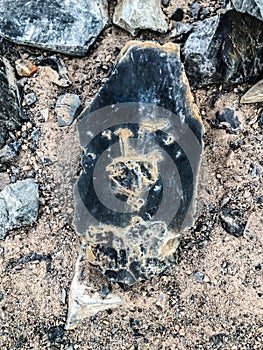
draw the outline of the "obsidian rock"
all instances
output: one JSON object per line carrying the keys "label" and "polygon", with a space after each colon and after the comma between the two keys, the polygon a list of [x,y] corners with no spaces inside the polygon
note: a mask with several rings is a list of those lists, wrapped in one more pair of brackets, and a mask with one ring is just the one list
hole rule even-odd
{"label": "obsidian rock", "polygon": [[243,236],[245,230],[246,224],[239,219],[240,214],[238,211],[228,207],[224,207],[220,212],[220,216],[221,224],[225,231],[230,234],[236,237],[240,237]]}
{"label": "obsidian rock", "polygon": [[182,8],[180,7],[178,7],[174,12],[171,17],[172,20],[177,21],[182,21],[184,17],[184,12]]}
{"label": "obsidian rock", "polygon": [[203,127],[193,100],[180,58],[178,45],[170,43],[163,46],[150,42],[143,42],[134,41],[127,44],[122,51],[108,80],[100,90],[90,106],[84,110],[77,125],[81,145],[83,149],[82,163],[83,171],[75,187],[75,222],[76,230],[89,245],[87,256],[90,263],[102,271],[110,280],[131,284],[163,271],[174,262],[174,253],[179,243],[182,231],[193,224],[194,204],[198,171],[202,148]]}
{"label": "obsidian rock", "polygon": [[16,94],[16,83],[15,74],[13,69],[8,61],[4,58],[0,56],[0,102],[1,106],[0,115],[0,148],[4,145],[7,136],[7,132],[12,130],[16,130],[20,128],[21,124],[19,112],[19,108],[17,99]]}
{"label": "obsidian rock", "polygon": [[183,49],[183,53],[185,60],[185,67],[188,78],[191,84],[197,87],[203,86],[215,83],[237,83],[252,82],[259,79],[263,73],[263,22],[247,14],[240,13],[234,10],[230,10],[223,14],[218,15],[197,23],[197,26],[188,38]]}
{"label": "obsidian rock", "polygon": [[59,0],[19,0],[15,1],[9,0],[0,0],[0,35],[7,39],[17,43],[43,48],[48,50],[77,55],[85,54],[90,46],[92,45],[100,33],[108,23],[108,5],[107,0],[71,1]]}

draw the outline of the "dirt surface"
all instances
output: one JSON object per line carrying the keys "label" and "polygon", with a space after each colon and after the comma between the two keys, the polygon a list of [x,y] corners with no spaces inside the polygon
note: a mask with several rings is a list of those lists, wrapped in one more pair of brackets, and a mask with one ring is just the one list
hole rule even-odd
{"label": "dirt surface", "polygon": [[[177,253],[177,265],[158,276],[130,287],[119,284],[111,284],[98,272],[90,267],[90,291],[100,291],[104,285],[124,300],[123,305],[117,309],[102,312],[83,322],[73,331],[65,331],[67,308],[67,298],[80,246],[80,241],[73,229],[73,186],[81,170],[80,161],[81,152],[75,131],[76,123],[68,127],[58,127],[54,110],[55,104],[59,95],[69,92],[78,93],[83,106],[87,106],[104,82],[112,67],[120,50],[131,37],[128,33],[112,25],[104,31],[86,57],[75,58],[57,54],[65,62],[72,85],[66,88],[56,86],[39,66],[36,75],[28,79],[26,90],[35,92],[37,100],[32,106],[24,108],[30,120],[24,122],[22,129],[11,136],[21,144],[19,156],[9,164],[1,167],[1,176],[12,182],[34,176],[39,185],[40,195],[39,218],[33,226],[11,231],[0,244],[0,350],[31,349],[58,349],[73,350],[113,349],[242,349],[246,350],[263,349],[263,307],[262,250],[263,246],[262,223],[262,129],[258,123],[263,104],[241,105],[239,99],[250,86],[213,86],[206,89],[193,91],[206,131],[204,138],[205,147],[200,176],[195,227],[185,233]],[[216,128],[213,122],[216,112],[226,107],[233,109],[241,124],[240,130],[232,135],[225,129]],[[34,61],[51,53],[10,44],[2,41],[2,54],[14,63],[16,59],[27,56]],[[234,210],[245,228],[244,236],[236,237],[224,231],[220,217],[221,209],[227,206]],[[155,40],[160,43],[169,42],[169,33],[165,35],[144,31],[136,39]],[[189,8],[187,2],[174,0],[164,11],[168,16],[181,4],[186,12]],[[220,1],[211,1],[201,5],[212,8],[210,14],[220,11]],[[39,131],[39,138],[31,136],[33,131]],[[185,16],[185,21],[191,20],[190,16]]]}

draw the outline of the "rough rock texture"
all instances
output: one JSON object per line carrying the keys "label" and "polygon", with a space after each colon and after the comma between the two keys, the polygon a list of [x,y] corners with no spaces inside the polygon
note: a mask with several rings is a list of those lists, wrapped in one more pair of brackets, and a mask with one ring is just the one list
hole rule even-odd
{"label": "rough rock texture", "polygon": [[185,67],[187,75],[191,84],[195,86],[203,86],[214,83],[241,83],[255,80],[262,76],[263,68],[263,49],[262,45],[263,29],[263,23],[250,15],[240,13],[233,10],[231,10],[223,14],[208,18],[202,22],[198,22],[197,26],[187,40],[185,44],[183,52],[185,59]]}
{"label": "rough rock texture", "polygon": [[72,282],[70,290],[69,299],[69,306],[66,325],[65,327],[67,330],[75,328],[80,322],[89,317],[96,314],[97,312],[102,311],[109,309],[113,309],[123,304],[122,299],[118,296],[111,293],[107,293],[106,295],[101,295],[97,292],[93,292],[87,289],[87,281],[90,280],[88,263],[85,254],[86,248],[84,243],[81,248],[79,256],[76,264],[75,273]]}
{"label": "rough rock texture", "polygon": [[0,194],[0,237],[2,240],[5,236],[8,230],[19,227],[32,224],[36,221],[38,213],[39,196],[38,193],[38,185],[34,181],[34,179],[26,179],[7,186],[4,189]]}
{"label": "rough rock texture", "polygon": [[195,106],[179,55],[179,47],[171,43],[161,46],[152,42],[140,42],[134,41],[127,44],[121,52],[118,63],[107,82],[101,89],[92,103],[81,115],[77,126],[80,142],[84,150],[82,161],[83,171],[75,187],[75,224],[77,232],[90,244],[86,250],[88,260],[102,271],[111,280],[132,284],[162,271],[174,262],[174,253],[178,245],[182,231],[192,225],[193,221],[195,191],[201,153],[203,128]]}
{"label": "rough rock texture", "polygon": [[15,92],[16,88],[16,81],[14,71],[8,61],[4,58],[0,56],[0,103],[1,107],[0,112],[0,148],[4,145],[6,136],[6,132],[9,130],[14,130],[19,128],[21,124],[20,123],[19,108]]}
{"label": "rough rock texture", "polygon": [[75,94],[68,93],[60,96],[59,97],[56,103],[55,111],[57,115],[58,123],[59,126],[67,126],[71,125],[74,120],[76,119],[80,112],[81,104],[80,98]]}
{"label": "rough rock texture", "polygon": [[263,102],[263,80],[260,80],[259,82],[246,92],[244,96],[243,95],[240,102],[243,103],[250,103]]}
{"label": "rough rock texture", "polygon": [[15,2],[8,0],[0,0],[0,35],[14,42],[38,47],[53,51],[62,52],[66,54],[84,54],[96,39],[108,22],[108,5],[107,0],[92,0],[88,1],[64,0],[60,1],[56,0],[51,1],[45,0],[19,0]]}
{"label": "rough rock texture", "polygon": [[128,31],[135,37],[140,29],[150,29],[154,31],[162,32],[166,32],[168,28],[165,18],[165,16],[161,8],[161,4],[160,0],[143,0],[145,1],[137,0],[132,1],[128,0],[119,0],[114,12],[113,21],[115,24]]}
{"label": "rough rock texture", "polygon": [[258,18],[259,19],[263,20],[263,4],[262,0],[232,0],[232,2],[236,10],[247,13]]}

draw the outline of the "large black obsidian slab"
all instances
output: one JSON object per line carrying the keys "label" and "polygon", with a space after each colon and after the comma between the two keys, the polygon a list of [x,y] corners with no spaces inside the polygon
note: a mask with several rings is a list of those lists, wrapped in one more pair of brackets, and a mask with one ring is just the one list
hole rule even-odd
{"label": "large black obsidian slab", "polygon": [[93,43],[104,28],[108,22],[108,4],[107,0],[88,0],[90,1],[81,0],[77,1],[73,0],[21,0],[14,1],[10,0],[0,0],[0,35],[14,42],[42,48],[48,50],[77,55],[84,54]]}
{"label": "large black obsidian slab", "polygon": [[16,83],[15,74],[13,69],[8,61],[4,58],[0,56],[0,106],[1,104],[0,113],[0,148],[4,146],[8,131],[17,130],[21,125],[20,121],[19,108],[16,96]]}
{"label": "large black obsidian slab", "polygon": [[83,112],[77,125],[80,143],[83,148],[82,165],[83,171],[75,187],[75,222],[76,230],[89,245],[86,252],[89,262],[105,273],[110,280],[131,284],[161,272],[174,263],[174,253],[179,243],[182,231],[192,225],[193,220],[197,178],[202,150],[203,127],[193,100],[180,58],[178,45],[170,43],[163,46],[150,42],[131,41],[124,47],[108,80],[100,90],[91,105]]}
{"label": "large black obsidian slab", "polygon": [[183,52],[185,60],[185,67],[188,78],[191,84],[195,86],[203,86],[215,83],[237,83],[252,82],[262,77],[263,71],[263,22],[249,15],[230,10],[223,14],[218,15],[197,23],[197,25],[186,41]]}

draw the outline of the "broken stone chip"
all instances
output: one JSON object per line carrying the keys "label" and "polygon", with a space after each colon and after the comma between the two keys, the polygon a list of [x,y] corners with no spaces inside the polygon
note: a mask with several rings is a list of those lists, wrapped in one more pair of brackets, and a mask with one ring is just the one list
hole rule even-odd
{"label": "broken stone chip", "polygon": [[240,101],[242,103],[252,103],[263,102],[263,80],[260,80],[260,81],[247,91],[242,97]]}
{"label": "broken stone chip", "polygon": [[38,214],[39,197],[38,190],[38,185],[33,181],[35,180],[30,178],[25,180],[19,181],[13,184],[7,185],[1,193],[0,191],[0,239],[3,239],[9,230],[34,223],[36,221]]}
{"label": "broken stone chip", "polygon": [[19,107],[16,95],[16,81],[14,69],[13,69],[8,60],[3,57],[0,57],[0,103],[1,107],[0,114],[0,148],[5,145],[5,141],[7,132],[10,131],[15,130],[20,128],[21,124],[19,112]]}
{"label": "broken stone chip", "polygon": [[79,96],[75,94],[67,93],[68,94],[60,95],[56,103],[55,111],[57,115],[58,125],[61,126],[70,126],[77,117],[79,114],[81,106],[81,102]]}
{"label": "broken stone chip", "polygon": [[77,1],[71,0],[18,0],[15,2],[11,0],[0,0],[0,35],[7,39],[17,43],[43,48],[47,50],[77,55],[85,54],[109,21],[108,14],[108,4],[107,0],[91,0],[87,1],[81,0]]}
{"label": "broken stone chip", "polygon": [[72,84],[70,80],[69,80],[67,68],[65,66],[63,60],[55,56],[50,56],[41,60],[39,64],[40,68],[40,73],[45,75],[45,79],[46,78],[55,84],[62,87],[67,87],[71,85]]}
{"label": "broken stone chip", "polygon": [[256,80],[262,73],[263,61],[262,50],[263,22],[247,14],[240,13],[234,10],[230,10],[225,13],[211,17],[201,22],[197,22],[196,26],[186,41],[183,51],[187,76],[191,84],[198,87],[216,83],[242,83]]}
{"label": "broken stone chip", "polygon": [[119,0],[115,9],[113,20],[114,24],[115,24],[131,33],[134,37],[138,34],[139,30],[145,29],[149,29],[163,33],[167,31],[168,27],[164,14],[161,8],[161,0],[132,0],[134,1],[126,0]]}
{"label": "broken stone chip", "polygon": [[81,247],[79,256],[76,264],[75,271],[70,290],[69,295],[69,305],[66,326],[64,327],[68,330],[74,329],[80,322],[89,317],[96,314],[97,312],[106,310],[116,308],[123,304],[123,302],[121,298],[115,294],[109,293],[103,297],[100,295],[99,291],[91,291],[89,280],[91,279],[89,275],[89,267],[87,263],[86,252],[86,244],[83,244]]}
{"label": "broken stone chip", "polygon": [[83,111],[77,125],[80,143],[83,148],[82,164],[83,171],[75,187],[75,224],[76,230],[87,244],[86,254],[88,261],[100,270],[112,281],[123,282],[130,285],[159,273],[175,263],[174,254],[179,243],[182,232],[193,224],[194,207],[198,172],[203,146],[202,142],[203,128],[179,55],[179,45],[168,43],[162,46],[151,42],[130,41],[123,49],[109,79],[100,90],[90,106]]}

